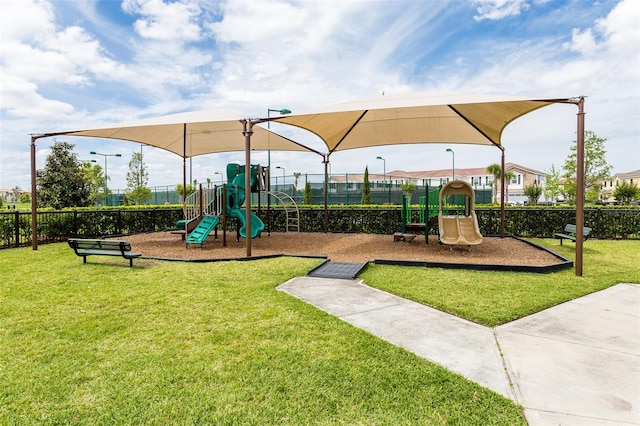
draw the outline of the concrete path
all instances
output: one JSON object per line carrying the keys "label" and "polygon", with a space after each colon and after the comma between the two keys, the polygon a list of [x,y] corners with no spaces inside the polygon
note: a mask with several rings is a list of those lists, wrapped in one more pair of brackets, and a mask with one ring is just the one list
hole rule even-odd
{"label": "concrete path", "polygon": [[292,295],[377,336],[464,376],[515,401],[525,407],[525,415],[530,425],[640,425],[640,285],[622,284],[566,303],[494,329],[482,326],[365,285],[359,280],[350,280],[297,277],[281,285],[278,289]]}

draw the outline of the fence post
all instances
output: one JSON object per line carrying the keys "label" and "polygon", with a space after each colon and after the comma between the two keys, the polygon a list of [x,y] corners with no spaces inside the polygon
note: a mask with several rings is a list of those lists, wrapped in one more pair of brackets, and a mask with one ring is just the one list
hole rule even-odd
{"label": "fence post", "polygon": [[15,212],[14,226],[15,238],[16,244],[15,242],[15,247],[19,247],[20,246],[20,242],[19,237],[20,237],[19,226],[19,210],[16,209]]}

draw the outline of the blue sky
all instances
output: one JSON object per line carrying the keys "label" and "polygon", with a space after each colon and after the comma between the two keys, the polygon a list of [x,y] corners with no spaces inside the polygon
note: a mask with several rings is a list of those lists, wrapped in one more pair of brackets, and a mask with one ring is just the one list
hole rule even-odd
{"label": "blue sky", "polygon": [[[640,2],[633,0],[592,0],[316,1],[234,0],[222,2],[190,0],[86,0],[80,1],[3,0],[0,21],[0,188],[29,188],[29,134],[80,129],[191,110],[226,109],[246,117],[265,117],[268,109],[288,108],[296,113],[331,104],[379,95],[413,92],[446,92],[513,95],[540,98],[586,96],[586,128],[607,139],[607,158],[615,173],[640,169]],[[503,136],[507,160],[542,171],[562,166],[575,137],[577,108],[569,105],[555,105],[527,115],[508,126]],[[375,157],[384,156],[386,171],[444,169],[452,164],[446,147],[454,148],[456,167],[484,167],[501,159],[496,148],[435,144],[382,147],[334,153],[331,158],[332,173],[361,173],[368,164],[371,173],[382,173],[383,164]],[[122,154],[121,158],[109,158],[110,188],[125,188],[129,160],[140,144],[84,138],[61,138],[74,144],[80,160],[90,159],[89,151]],[[152,186],[173,185],[182,181],[182,159],[172,154],[148,147],[143,149]],[[216,181],[228,162],[244,162],[243,152],[195,157],[190,175],[202,183],[208,177]],[[316,154],[271,152],[271,165],[283,167],[287,173],[323,173],[323,165]],[[271,128],[322,151],[322,145],[314,136],[276,125]],[[38,168],[43,167],[52,139],[40,139],[37,143]],[[266,164],[266,153],[255,153],[252,162]]]}

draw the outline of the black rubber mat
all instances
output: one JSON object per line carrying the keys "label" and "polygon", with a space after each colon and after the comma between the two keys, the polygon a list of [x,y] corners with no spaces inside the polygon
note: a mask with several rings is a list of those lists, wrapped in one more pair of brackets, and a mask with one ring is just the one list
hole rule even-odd
{"label": "black rubber mat", "polygon": [[367,265],[367,263],[350,263],[328,261],[310,271],[307,275],[313,277],[327,278],[344,279],[354,279]]}

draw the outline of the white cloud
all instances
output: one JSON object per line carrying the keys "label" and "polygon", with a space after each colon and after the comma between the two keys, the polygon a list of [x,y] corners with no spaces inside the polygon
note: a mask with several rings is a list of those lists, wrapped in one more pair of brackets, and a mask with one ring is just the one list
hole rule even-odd
{"label": "white cloud", "polygon": [[526,0],[473,0],[473,4],[478,5],[476,10],[478,14],[473,17],[477,21],[481,21],[486,19],[491,20],[498,20],[513,16],[519,15],[523,10],[527,10],[529,6]]}
{"label": "white cloud", "polygon": [[[610,140],[608,149],[616,172],[640,168],[640,149],[630,144],[638,144],[639,124],[638,6],[632,0],[622,1],[607,15],[595,16],[593,9],[580,6],[579,16],[591,16],[591,21],[577,20],[558,29],[557,8],[549,14],[527,16],[531,33],[526,39],[499,34],[490,40],[473,29],[487,26],[471,19],[477,7],[477,19],[525,19],[519,15],[544,1],[497,2],[434,2],[427,9],[422,2],[307,2],[230,0],[226,3],[125,0],[121,5],[129,20],[108,21],[93,1],[73,9],[80,17],[60,21],[59,4],[32,0],[3,0],[2,21],[2,153],[21,151],[13,146],[27,147],[25,135],[32,132],[78,128],[185,110],[225,108],[246,116],[265,116],[267,108],[289,108],[295,113],[310,108],[386,93],[439,90],[548,97],[587,95],[587,128]],[[561,105],[539,111],[510,125],[504,135],[509,160],[542,170],[563,162],[575,131],[575,107]],[[379,154],[387,159],[387,169],[412,169],[447,168],[450,160],[442,145],[383,147],[336,153],[331,157],[333,172],[362,172],[367,164],[374,172],[382,172],[382,162],[374,160]],[[140,146],[126,142],[71,138],[80,154],[98,148],[122,153],[125,158],[109,163],[111,186],[123,188],[129,154]],[[173,184],[181,180],[181,158],[149,149],[152,185]],[[287,172],[323,173],[323,166],[317,154],[272,153],[272,164],[285,167]],[[202,181],[223,170],[228,161],[244,161],[243,152],[193,158],[195,180]],[[499,160],[499,151],[493,148],[457,146],[456,167],[479,167]],[[316,149],[325,150],[315,136],[289,128],[277,129]],[[8,179],[29,174],[3,165],[0,186],[28,184],[23,182],[4,184]],[[266,163],[266,153],[252,153],[255,162]],[[563,16],[571,12],[571,4],[562,5]]]}
{"label": "white cloud", "polygon": [[169,41],[192,41],[200,39],[200,29],[195,20],[200,10],[195,2],[182,2],[178,1],[166,3],[161,0],[124,0],[122,4],[122,8],[126,13],[143,15],[135,22],[134,27],[136,31],[141,37],[151,39]]}

